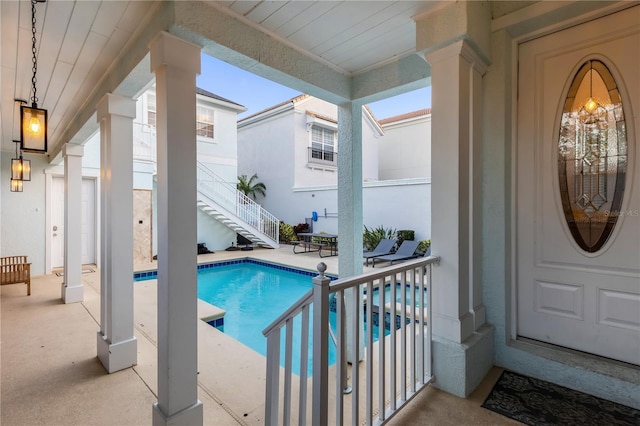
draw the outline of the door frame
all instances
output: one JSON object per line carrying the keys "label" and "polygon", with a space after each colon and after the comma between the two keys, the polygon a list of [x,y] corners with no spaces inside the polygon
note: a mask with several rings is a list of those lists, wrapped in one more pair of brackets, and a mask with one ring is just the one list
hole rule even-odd
{"label": "door frame", "polygon": [[[64,170],[63,166],[56,166],[49,169],[45,169],[45,208],[46,212],[45,219],[45,274],[52,274],[52,248],[53,240],[51,234],[52,220],[51,216],[52,212],[52,202],[53,178],[64,178]],[[100,221],[100,182],[99,178],[100,170],[96,169],[82,169],[82,179],[92,180],[94,184],[94,214],[95,222],[94,231],[95,259],[97,268],[100,267]]]}

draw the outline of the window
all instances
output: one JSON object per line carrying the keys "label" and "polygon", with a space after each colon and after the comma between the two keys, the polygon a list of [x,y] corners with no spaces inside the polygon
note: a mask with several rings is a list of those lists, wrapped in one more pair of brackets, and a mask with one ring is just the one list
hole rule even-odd
{"label": "window", "polygon": [[335,156],[334,150],[335,140],[335,131],[322,127],[313,125],[312,128],[310,157],[310,161],[317,160],[322,160],[322,162],[335,162],[334,156]]}
{"label": "window", "polygon": [[558,155],[560,194],[566,221],[576,243],[586,252],[594,253],[601,249],[611,235],[620,213],[624,191],[627,166],[627,134],[620,90],[607,66],[599,60],[588,60],[577,72],[570,87],[560,119],[560,127],[558,143]]}
{"label": "window", "polygon": [[[196,130],[197,136],[213,139],[214,137],[214,110],[203,106],[197,106]],[[156,127],[156,96],[153,92],[146,95],[147,111],[147,123],[149,126]]]}
{"label": "window", "polygon": [[156,127],[156,98],[155,94],[147,94],[147,124],[151,126]]}
{"label": "window", "polygon": [[197,109],[197,135],[203,137],[214,139],[214,110],[209,108],[198,106]]}

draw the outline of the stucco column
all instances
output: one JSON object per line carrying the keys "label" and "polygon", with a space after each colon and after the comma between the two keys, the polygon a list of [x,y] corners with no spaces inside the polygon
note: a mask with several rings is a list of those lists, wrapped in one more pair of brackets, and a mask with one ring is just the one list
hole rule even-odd
{"label": "stucco column", "polygon": [[482,303],[482,261],[481,244],[482,228],[481,172],[482,122],[482,76],[486,69],[486,61],[479,56],[469,41],[458,39],[428,52],[425,56],[431,67],[432,81],[432,213],[432,253],[441,256],[440,264],[433,271],[433,323],[434,345],[433,349],[434,369],[438,387],[460,396],[468,396],[493,365],[493,328],[485,325],[485,309]]}
{"label": "stucco column", "polygon": [[64,250],[64,279],[61,289],[61,296],[64,303],[82,302],[84,292],[81,278],[82,262],[81,220],[82,184],[82,160],[84,149],[82,145],[66,143],[62,150],[64,160],[65,182],[64,227],[65,231]]}
{"label": "stucco column", "polygon": [[157,140],[157,169],[158,285],[158,401],[153,407],[153,425],[203,425],[202,404],[197,397],[197,270],[196,127],[196,76],[200,71],[200,47],[178,38],[163,31],[150,43],[151,59],[151,70],[156,76]]}
{"label": "stucco column", "polygon": [[[359,275],[363,272],[362,256],[363,236],[363,203],[362,180],[362,104],[353,102],[338,104],[338,223],[339,245],[339,274],[341,278]],[[352,342],[355,314],[353,307],[355,295],[354,290],[350,290],[345,293],[347,341]],[[347,359],[352,363],[354,359],[361,360],[364,355],[364,344],[361,340],[359,348],[359,354],[352,353],[351,344],[348,344]],[[363,308],[361,303],[359,307],[360,313],[360,335],[364,337]]]}
{"label": "stucco column", "polygon": [[130,367],[137,363],[137,342],[134,336],[133,307],[133,120],[136,114],[136,104],[134,100],[108,93],[97,105],[97,118],[100,125],[101,197],[101,313],[100,330],[97,334],[97,354],[105,369],[110,373]]}
{"label": "stucco column", "polygon": [[[441,256],[440,264],[433,272],[433,296],[434,334],[458,342],[466,340],[475,330],[473,309],[480,308],[484,324],[484,309],[481,305],[480,244],[481,231],[479,217],[481,217],[480,189],[475,179],[479,180],[481,137],[480,128],[481,77],[485,67],[465,41],[457,41],[445,47],[427,54],[426,58],[431,66],[432,78],[432,160],[432,232],[433,252]],[[475,290],[479,290],[477,301]]]}

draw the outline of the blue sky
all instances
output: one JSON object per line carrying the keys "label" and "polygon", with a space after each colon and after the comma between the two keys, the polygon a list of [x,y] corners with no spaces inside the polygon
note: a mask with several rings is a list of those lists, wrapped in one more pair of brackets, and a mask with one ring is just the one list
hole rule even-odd
{"label": "blue sky", "polygon": [[[201,88],[245,106],[249,109],[238,116],[241,118],[250,115],[297,96],[302,93],[243,70],[205,54],[202,57],[201,73],[197,79],[197,85]],[[377,119],[382,119],[401,114],[431,107],[431,88],[429,87],[369,104],[370,107]]]}

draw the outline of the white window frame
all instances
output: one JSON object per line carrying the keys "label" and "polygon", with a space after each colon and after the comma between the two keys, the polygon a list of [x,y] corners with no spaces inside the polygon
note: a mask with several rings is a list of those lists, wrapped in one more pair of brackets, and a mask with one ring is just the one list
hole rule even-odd
{"label": "white window frame", "polygon": [[156,127],[157,114],[156,103],[156,97],[155,93],[147,93],[146,98],[146,124],[152,127]]}
{"label": "white window frame", "polygon": [[[311,126],[310,137],[310,145],[311,153],[309,159],[310,162],[317,160],[322,163],[336,163],[335,153],[336,139],[337,139],[336,130],[314,124]],[[315,136],[319,132],[320,137],[318,141]],[[320,154],[320,158],[316,156]]]}
{"label": "white window frame", "polygon": [[[197,137],[203,139],[211,141],[215,140],[215,109],[202,105],[197,105],[196,124],[196,131]],[[206,130],[208,126],[209,130]]]}

